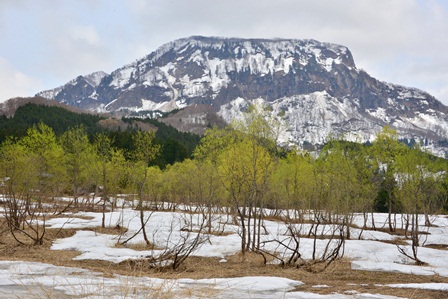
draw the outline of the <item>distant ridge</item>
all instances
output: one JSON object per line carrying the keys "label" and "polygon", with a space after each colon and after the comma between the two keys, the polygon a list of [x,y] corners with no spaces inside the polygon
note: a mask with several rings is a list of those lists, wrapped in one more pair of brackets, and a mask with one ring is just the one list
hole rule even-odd
{"label": "distant ridge", "polygon": [[[33,97],[23,97],[13,98],[6,101],[0,104],[0,115],[4,115],[7,117],[12,117],[15,113],[18,108],[22,106],[30,103],[38,105],[53,106],[60,107],[72,112],[78,113],[91,114],[99,114],[97,112],[82,109],[77,107],[72,106],[61,103],[55,100],[51,100],[38,96]],[[108,114],[100,114],[106,116]]]}
{"label": "distant ridge", "polygon": [[[278,142],[283,145],[305,145],[318,149],[328,140],[329,136],[360,142],[372,141],[380,130],[387,125],[397,130],[401,138],[420,142],[439,155],[445,155],[446,150],[440,147],[448,137],[448,108],[428,93],[420,90],[381,81],[372,77],[365,71],[357,68],[351,51],[345,46],[313,40],[283,39],[248,39],[192,36],[167,43],[146,56],[120,68],[109,74],[98,72],[84,76],[79,76],[63,86],[38,93],[39,97],[44,96],[65,104],[96,112],[104,112],[119,116],[154,116],[155,111],[164,112],[203,105],[211,107],[208,113],[216,113],[227,122],[240,117],[250,104],[262,106],[266,117],[274,119],[281,125]],[[196,130],[179,121],[171,121],[172,125],[183,130]],[[184,114],[181,118],[193,120]]]}

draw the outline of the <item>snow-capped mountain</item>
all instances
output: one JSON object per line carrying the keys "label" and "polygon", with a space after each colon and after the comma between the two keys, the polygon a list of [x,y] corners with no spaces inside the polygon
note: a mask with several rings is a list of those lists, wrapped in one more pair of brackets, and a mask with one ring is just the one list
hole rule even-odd
{"label": "snow-capped mountain", "polygon": [[96,90],[104,77],[109,75],[103,71],[99,71],[85,76],[79,76],[69,82],[63,86],[54,89],[41,92],[37,95],[45,98],[57,100],[62,103],[88,110],[96,110],[97,106],[96,101],[98,97],[96,94]]}
{"label": "snow-capped mountain", "polygon": [[85,76],[80,76],[61,87],[39,93],[38,95],[82,108],[100,112],[118,112],[124,114],[156,110],[165,111],[201,104],[210,105],[227,121],[239,116],[249,104],[256,103],[265,106],[264,110],[281,124],[280,143],[300,143],[323,144],[329,136],[343,136],[347,139],[361,141],[372,140],[377,132],[386,124],[397,129],[401,137],[422,140],[440,141],[448,138],[448,108],[426,92],[379,81],[356,67],[352,54],[346,47],[312,40],[215,38],[195,36],[174,41],[165,45],[143,58],[108,74],[100,72]]}

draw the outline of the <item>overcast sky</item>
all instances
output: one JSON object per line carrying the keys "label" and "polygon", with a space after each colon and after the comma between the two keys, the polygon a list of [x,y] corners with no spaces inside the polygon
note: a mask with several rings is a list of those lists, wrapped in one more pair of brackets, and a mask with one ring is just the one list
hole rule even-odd
{"label": "overcast sky", "polygon": [[101,70],[109,73],[148,54],[164,43],[180,38],[196,35],[228,37],[313,39],[345,45],[350,49],[357,65],[379,80],[421,89],[429,92],[448,106],[448,0],[442,0],[0,0],[0,101],[19,96],[31,96],[40,91],[60,86],[79,75],[84,75]]}

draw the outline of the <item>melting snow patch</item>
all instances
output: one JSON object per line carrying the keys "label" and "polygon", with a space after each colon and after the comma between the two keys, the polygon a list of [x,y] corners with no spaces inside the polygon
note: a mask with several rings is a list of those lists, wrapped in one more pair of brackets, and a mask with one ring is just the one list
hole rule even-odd
{"label": "melting snow patch", "polygon": [[353,261],[350,267],[354,270],[379,271],[388,272],[392,272],[408,274],[427,276],[433,275],[437,274],[429,267],[425,267],[410,265],[401,264],[390,262],[384,262],[362,261]]}

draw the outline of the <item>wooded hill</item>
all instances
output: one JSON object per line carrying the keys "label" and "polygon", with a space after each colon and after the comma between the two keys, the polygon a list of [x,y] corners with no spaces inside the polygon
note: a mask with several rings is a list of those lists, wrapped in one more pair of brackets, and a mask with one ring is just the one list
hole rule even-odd
{"label": "wooded hill", "polygon": [[181,161],[191,156],[193,150],[199,143],[200,137],[195,134],[180,132],[174,128],[159,121],[151,119],[146,120],[132,119],[111,119],[104,115],[85,113],[70,111],[62,107],[31,103],[27,103],[17,108],[12,116],[0,115],[0,143],[5,141],[8,137],[15,138],[22,138],[27,134],[27,130],[40,122],[44,123],[52,129],[58,137],[71,128],[82,126],[86,132],[91,143],[96,133],[106,133],[111,139],[114,147],[128,151],[133,151],[132,139],[138,130],[155,130],[155,143],[160,144],[162,151],[154,163],[163,168],[168,164],[172,164]]}

